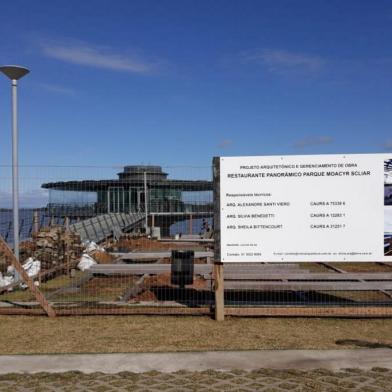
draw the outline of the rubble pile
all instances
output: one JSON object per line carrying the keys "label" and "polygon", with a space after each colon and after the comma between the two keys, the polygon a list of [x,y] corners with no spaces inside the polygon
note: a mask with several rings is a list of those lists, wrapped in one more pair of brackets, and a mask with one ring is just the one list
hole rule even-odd
{"label": "rubble pile", "polygon": [[60,265],[70,265],[77,263],[83,252],[84,246],[81,242],[79,234],[67,231],[62,225],[49,228],[43,228],[38,232],[33,234],[34,249],[31,250],[31,256],[41,261],[41,266],[42,270],[50,269]]}

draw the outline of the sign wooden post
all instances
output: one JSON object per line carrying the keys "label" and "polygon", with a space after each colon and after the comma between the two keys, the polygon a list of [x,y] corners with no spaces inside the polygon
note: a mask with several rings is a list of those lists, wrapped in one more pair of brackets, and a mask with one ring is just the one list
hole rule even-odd
{"label": "sign wooden post", "polygon": [[11,260],[11,263],[19,274],[22,280],[28,287],[34,295],[37,301],[45,311],[49,317],[55,317],[56,313],[50,304],[46,299],[39,289],[35,286],[34,282],[28,275],[19,261],[15,256],[12,251],[2,237],[0,235],[0,252],[2,253]]}
{"label": "sign wooden post", "polygon": [[221,246],[220,241],[220,215],[221,211],[220,200],[220,157],[214,157],[213,162],[213,189],[214,211],[214,225],[213,229],[214,235],[214,279],[215,301],[215,321],[223,321],[225,312],[224,307],[224,275],[223,264],[221,261],[221,254],[220,250]]}
{"label": "sign wooden post", "polygon": [[223,263],[214,263],[214,279],[215,285],[214,283],[215,297],[215,321],[224,321],[225,310],[224,309],[224,278]]}

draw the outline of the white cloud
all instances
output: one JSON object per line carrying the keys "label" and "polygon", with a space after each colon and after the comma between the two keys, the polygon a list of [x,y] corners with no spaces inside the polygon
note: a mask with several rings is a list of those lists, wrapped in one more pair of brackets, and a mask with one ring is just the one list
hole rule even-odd
{"label": "white cloud", "polygon": [[74,90],[70,88],[58,85],[51,84],[45,83],[39,83],[39,86],[44,89],[50,92],[52,92],[65,95],[73,95],[76,93],[75,90]]}
{"label": "white cloud", "polygon": [[315,73],[321,70],[321,69],[325,64],[325,60],[318,56],[284,50],[274,49],[266,49],[262,50],[243,52],[242,57],[245,62],[255,62],[264,65],[271,72],[279,73],[292,72],[306,72]]}
{"label": "white cloud", "polygon": [[308,137],[298,140],[292,145],[296,148],[302,148],[310,146],[321,145],[330,144],[333,142],[333,138],[329,136],[310,136],[312,137]]}
{"label": "white cloud", "polygon": [[80,65],[117,71],[145,74],[153,72],[158,65],[141,58],[135,54],[117,53],[105,47],[100,47],[89,44],[85,42],[63,42],[45,41],[40,44],[42,52],[45,56],[66,62]]}

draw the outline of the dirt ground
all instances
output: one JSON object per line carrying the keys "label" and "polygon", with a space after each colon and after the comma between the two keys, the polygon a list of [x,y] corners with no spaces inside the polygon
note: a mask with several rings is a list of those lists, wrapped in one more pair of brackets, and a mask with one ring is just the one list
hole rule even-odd
{"label": "dirt ground", "polygon": [[220,323],[204,316],[96,316],[47,318],[43,316],[30,317],[22,316],[0,316],[0,354],[79,353],[146,352],[200,351],[207,350],[282,349],[336,349],[372,347],[392,347],[392,319],[344,319],[270,318],[242,318],[228,317]]}
{"label": "dirt ground", "polygon": [[183,391],[240,391],[247,392],[251,391],[278,392],[288,391],[315,392],[325,391],[334,392],[354,391],[381,392],[391,391],[392,370],[376,368],[369,371],[350,369],[337,372],[322,370],[304,371],[292,370],[280,371],[264,369],[249,372],[237,370],[222,372],[209,370],[201,372],[180,371],[175,373],[166,374],[152,371],[147,373],[138,374],[126,372],[111,375],[99,373],[85,374],[77,372],[70,372],[58,374],[52,374],[42,373],[31,375],[12,374],[0,376],[0,391],[95,391],[143,391],[147,392],[162,391],[174,392]]}
{"label": "dirt ground", "polygon": [[93,252],[92,251],[91,255],[96,262],[100,264],[109,264],[114,263],[114,262],[116,259],[116,257],[111,254],[107,252],[97,251]]}

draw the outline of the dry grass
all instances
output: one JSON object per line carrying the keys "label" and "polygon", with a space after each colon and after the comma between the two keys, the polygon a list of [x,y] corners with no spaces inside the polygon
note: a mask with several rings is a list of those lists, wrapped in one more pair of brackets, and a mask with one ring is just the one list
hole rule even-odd
{"label": "dry grass", "polygon": [[219,323],[207,317],[123,316],[66,317],[50,319],[44,317],[0,316],[0,354],[79,353],[145,352],[265,349],[323,349],[352,348],[352,342],[345,345],[336,344],[337,341],[357,341],[386,345],[392,345],[392,320],[373,319],[369,320],[347,319],[231,318],[227,318],[225,322]]}
{"label": "dry grass", "polygon": [[[74,278],[71,278],[67,275],[61,275],[55,278],[41,284],[40,289],[44,294],[49,294],[61,288],[70,286],[76,282],[82,275],[81,271],[76,271],[76,274]],[[13,291],[4,293],[0,297],[0,301],[35,301],[34,295],[27,289],[21,289],[17,288]]]}

